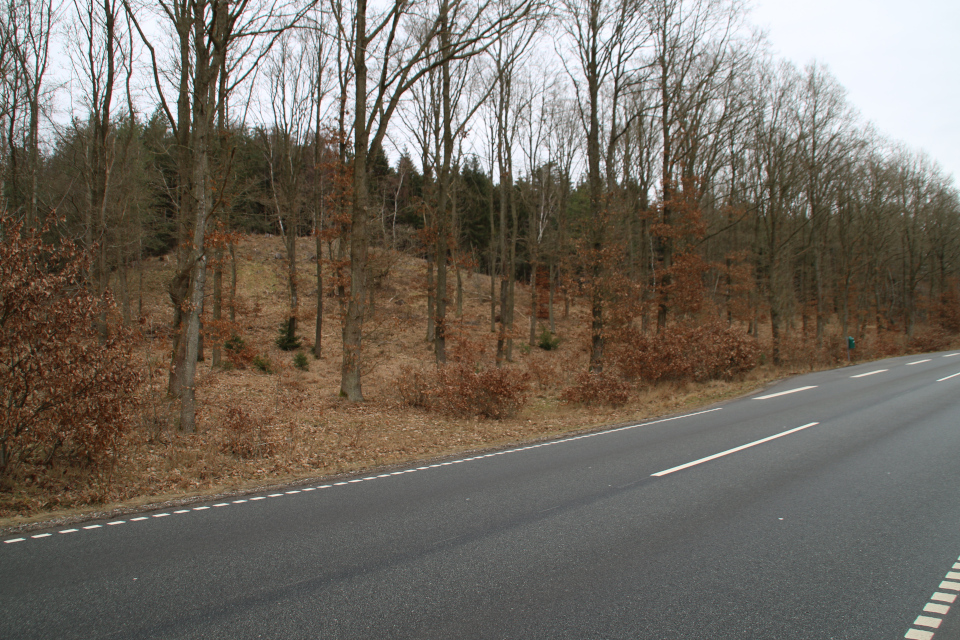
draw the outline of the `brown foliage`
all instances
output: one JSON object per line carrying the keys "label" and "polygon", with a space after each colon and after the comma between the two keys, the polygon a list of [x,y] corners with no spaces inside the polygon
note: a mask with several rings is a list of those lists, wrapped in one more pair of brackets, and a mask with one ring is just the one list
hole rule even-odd
{"label": "brown foliage", "polygon": [[932,310],[934,318],[939,326],[946,332],[955,335],[960,334],[960,297],[957,292],[956,283],[951,282],[949,287],[939,300]]}
{"label": "brown foliage", "polygon": [[600,405],[617,407],[625,404],[629,399],[631,388],[630,384],[619,377],[607,371],[582,372],[578,375],[574,384],[563,391],[561,397],[562,402],[595,406]]}
{"label": "brown foliage", "polygon": [[405,367],[396,384],[404,404],[460,417],[476,416],[497,419],[515,416],[526,403],[530,375],[511,367],[476,367],[459,361],[439,366],[433,371]]}
{"label": "brown foliage", "polygon": [[656,335],[644,334],[632,327],[625,329],[611,349],[613,359],[625,377],[652,383],[665,380],[701,382],[714,379],[728,380],[757,366],[760,350],[756,340],[746,334],[742,329],[715,320],[701,323],[687,322],[671,325]]}
{"label": "brown foliage", "polygon": [[114,310],[112,299],[95,300],[82,285],[85,262],[77,248],[67,241],[57,246],[44,244],[41,237],[50,232],[50,224],[40,231],[26,230],[6,213],[0,215],[0,329],[0,389],[4,389],[0,412],[0,474],[6,475],[19,464],[47,466],[58,456],[95,465],[104,461],[127,426],[140,373],[132,366],[129,334],[116,327],[101,339],[96,329],[102,315]]}
{"label": "brown foliage", "polygon": [[924,327],[916,330],[913,336],[908,339],[907,344],[907,349],[908,353],[927,353],[945,350],[950,348],[951,344],[951,338],[948,332],[942,327]]}
{"label": "brown foliage", "polygon": [[404,367],[397,382],[397,387],[403,402],[408,405],[460,417],[476,416],[497,419],[515,416],[526,403],[530,379],[530,374],[511,367],[487,367],[480,362],[484,351],[483,344],[477,340],[471,340],[462,330],[451,331],[450,363],[432,369]]}

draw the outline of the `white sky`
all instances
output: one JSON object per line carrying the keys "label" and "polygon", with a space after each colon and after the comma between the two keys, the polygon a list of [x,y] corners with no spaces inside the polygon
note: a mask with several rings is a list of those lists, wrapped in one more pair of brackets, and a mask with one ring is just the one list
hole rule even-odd
{"label": "white sky", "polygon": [[752,22],[765,30],[775,52],[801,66],[815,59],[824,64],[847,90],[850,103],[885,136],[926,152],[960,185],[960,17],[960,0],[753,0]]}

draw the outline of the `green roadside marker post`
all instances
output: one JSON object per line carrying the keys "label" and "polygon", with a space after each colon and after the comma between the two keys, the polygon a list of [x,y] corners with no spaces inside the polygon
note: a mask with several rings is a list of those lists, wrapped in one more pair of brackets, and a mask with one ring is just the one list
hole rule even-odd
{"label": "green roadside marker post", "polygon": [[851,353],[855,348],[855,340],[852,336],[848,336],[847,339],[848,358],[848,362],[852,361],[851,360]]}

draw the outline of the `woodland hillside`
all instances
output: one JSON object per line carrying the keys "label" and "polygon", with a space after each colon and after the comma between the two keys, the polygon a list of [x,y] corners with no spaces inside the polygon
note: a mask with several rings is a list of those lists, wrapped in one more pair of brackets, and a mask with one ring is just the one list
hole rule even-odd
{"label": "woodland hillside", "polygon": [[[262,234],[236,238],[237,281],[236,316],[222,362],[212,367],[209,332],[197,378],[198,423],[195,434],[178,430],[179,405],[167,392],[171,343],[168,283],[175,269],[171,255],[145,258],[130,276],[128,292],[136,321],[124,332],[122,310],[114,305],[104,317],[116,341],[103,344],[106,351],[122,345],[118,359],[125,365],[91,392],[75,386],[59,394],[64,406],[30,425],[26,433],[15,435],[10,411],[2,423],[6,456],[0,500],[0,522],[12,527],[54,514],[67,515],[206,494],[231,492],[312,477],[333,475],[519,442],[681,411],[735,396],[789,373],[845,363],[847,350],[835,323],[828,326],[823,348],[816,348],[816,334],[796,321],[782,337],[781,367],[770,364],[770,332],[764,322],[756,339],[745,334],[749,324],[733,322],[733,334],[695,332],[710,322],[701,316],[684,331],[663,332],[669,348],[651,346],[655,331],[627,337],[629,351],[607,367],[607,377],[586,376],[591,351],[588,296],[556,294],[553,333],[548,318],[537,321],[541,331],[533,345],[516,335],[511,361],[502,364],[506,377],[483,377],[496,371],[497,332],[490,330],[489,275],[462,271],[462,311],[450,315],[450,363],[438,371],[432,345],[427,339],[427,261],[391,250],[379,255],[383,272],[375,291],[366,346],[372,356],[365,375],[367,400],[352,403],[338,396],[342,354],[337,315],[342,308],[335,283],[325,288],[322,303],[326,317],[319,359],[310,340],[286,352],[280,346],[288,310],[285,299],[288,272],[282,238]],[[51,369],[51,388],[83,376],[84,361],[71,350],[79,343],[97,346],[98,304],[91,304],[73,339],[39,337],[54,348],[32,351],[40,370]],[[852,353],[855,360],[948,347],[956,338],[940,324],[919,327],[913,336],[869,326]],[[39,332],[28,319],[6,312],[2,342],[4,387],[10,389],[29,374],[12,366],[9,357],[25,335]],[[301,325],[314,326],[317,289],[304,286]],[[23,309],[30,301],[12,299],[26,288],[5,271],[3,299]],[[299,240],[300,269],[314,267],[313,238]],[[32,411],[43,404],[25,393],[23,407]],[[529,286],[517,284],[517,297],[529,297]],[[64,296],[40,296],[61,308]],[[97,413],[82,414],[85,396]],[[720,366],[705,370],[711,351]],[[41,326],[51,327],[49,308]],[[7,248],[3,265],[14,263]],[[457,300],[453,283],[447,294]],[[114,410],[101,413],[105,401]],[[59,283],[69,289],[70,277]]]}
{"label": "woodland hillside", "polygon": [[[357,2],[158,0],[154,2],[25,0],[0,7],[0,390],[0,513],[7,515],[265,483],[302,475],[336,473],[648,415],[726,395],[789,371],[951,345],[960,329],[960,195],[933,159],[886,138],[861,118],[830,71],[816,62],[801,69],[775,58],[739,0],[541,0]],[[70,81],[54,80],[53,56],[67,50]]]}

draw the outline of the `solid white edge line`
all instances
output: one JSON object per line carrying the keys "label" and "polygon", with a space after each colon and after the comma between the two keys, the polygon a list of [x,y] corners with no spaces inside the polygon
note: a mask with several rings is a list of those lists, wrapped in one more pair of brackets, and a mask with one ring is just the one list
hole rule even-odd
{"label": "solid white edge line", "polygon": [[749,443],[709,456],[681,465],[655,473],[650,476],[660,477],[722,457],[788,435],[819,424],[819,422],[813,422]]}
{"label": "solid white edge line", "polygon": [[850,376],[852,378],[860,378],[889,371],[888,369],[882,369],[878,370],[872,371],[866,373]]}
{"label": "solid white edge line", "polygon": [[937,382],[945,381],[955,377],[960,376],[960,372],[955,374],[951,375],[937,380]]}
{"label": "solid white edge line", "polygon": [[815,384],[814,386],[807,386],[767,395],[753,398],[755,400],[764,400],[795,393],[811,389],[818,388]]}

